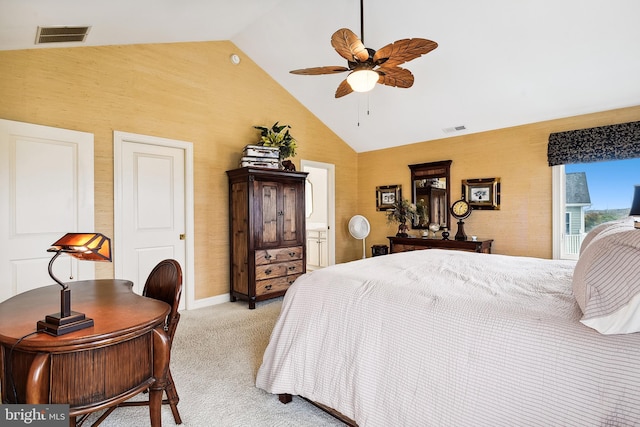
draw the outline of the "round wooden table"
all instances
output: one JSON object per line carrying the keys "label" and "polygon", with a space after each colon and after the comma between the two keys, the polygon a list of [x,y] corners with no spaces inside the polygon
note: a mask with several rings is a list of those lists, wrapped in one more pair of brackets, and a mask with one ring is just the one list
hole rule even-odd
{"label": "round wooden table", "polygon": [[21,338],[36,331],[36,324],[47,315],[60,310],[60,286],[52,285],[25,292],[0,303],[0,358],[2,369],[2,402],[8,404],[16,403],[39,404],[70,404],[70,425],[75,425],[76,417],[116,405],[149,388],[151,426],[160,426],[162,395],[168,369],[170,354],[169,339],[163,328],[165,319],[171,308],[166,303],[134,294],[131,281],[106,279],[70,282],[72,310],[83,313],[94,320],[94,326],[59,336],[53,336],[43,332],[26,337],[16,345]]}

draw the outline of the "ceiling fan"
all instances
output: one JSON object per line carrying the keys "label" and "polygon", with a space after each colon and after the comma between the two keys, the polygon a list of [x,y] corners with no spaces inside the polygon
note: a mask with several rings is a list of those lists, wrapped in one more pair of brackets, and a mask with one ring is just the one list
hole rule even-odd
{"label": "ceiling fan", "polygon": [[437,48],[438,44],[433,41],[421,38],[405,39],[399,40],[387,45],[376,51],[364,46],[363,0],[361,0],[360,5],[362,41],[351,30],[344,28],[338,30],[331,36],[331,44],[341,57],[346,58],[348,66],[324,66],[293,70],[289,73],[305,75],[335,74],[350,71],[346,79],[340,83],[335,94],[336,99],[354,91],[359,92],[366,92],[372,89],[376,83],[394,87],[407,88],[412,87],[414,80],[414,76],[409,70],[399,67],[399,65],[419,57]]}

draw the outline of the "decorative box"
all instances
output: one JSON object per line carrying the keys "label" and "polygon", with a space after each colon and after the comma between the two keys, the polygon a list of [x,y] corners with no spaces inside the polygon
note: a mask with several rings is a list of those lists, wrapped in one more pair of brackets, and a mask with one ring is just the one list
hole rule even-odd
{"label": "decorative box", "polygon": [[279,147],[270,147],[255,145],[248,145],[244,147],[243,154],[244,157],[251,157],[275,159],[278,160],[279,158]]}
{"label": "decorative box", "polygon": [[279,158],[251,157],[242,157],[240,161],[240,167],[257,167],[266,168],[279,169]]}
{"label": "decorative box", "polygon": [[373,245],[372,248],[372,256],[376,256],[387,255],[388,253],[388,246],[384,245]]}

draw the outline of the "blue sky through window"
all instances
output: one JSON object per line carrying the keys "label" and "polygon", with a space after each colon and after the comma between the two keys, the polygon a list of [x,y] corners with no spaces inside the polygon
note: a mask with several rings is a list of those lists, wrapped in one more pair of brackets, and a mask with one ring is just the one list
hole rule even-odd
{"label": "blue sky through window", "polygon": [[640,159],[633,159],[603,162],[565,165],[565,173],[578,172],[586,172],[587,182],[592,204],[589,210],[624,209],[630,208],[632,202],[635,185],[640,185]]}

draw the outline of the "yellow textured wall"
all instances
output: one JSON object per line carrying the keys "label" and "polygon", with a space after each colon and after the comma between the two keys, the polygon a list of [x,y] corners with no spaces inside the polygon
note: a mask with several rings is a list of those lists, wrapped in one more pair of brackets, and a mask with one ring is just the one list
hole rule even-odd
{"label": "yellow textured wall", "polygon": [[[294,161],[298,167],[300,158],[336,164],[337,203],[336,261],[352,260],[359,247],[346,233],[346,223],[357,207],[353,194],[357,191],[357,154],[235,46],[230,42],[186,43],[0,51],[0,118],[94,133],[95,139],[95,224],[98,231],[113,237],[113,130],[188,141],[194,143],[195,238],[195,299],[228,293],[228,189],[225,171],[237,167],[243,146],[257,142],[259,133],[252,125],[271,126],[276,120],[292,126],[292,133],[299,141],[298,154]],[[113,265],[99,265],[97,271],[99,277],[113,277]],[[239,66],[232,65],[228,56],[237,52],[243,60]]]}
{"label": "yellow textured wall", "polygon": [[[384,213],[375,210],[375,186],[402,184],[403,197],[411,200],[410,171],[407,165],[451,159],[451,198],[455,201],[461,197],[461,183],[462,179],[499,177],[501,181],[501,209],[494,211],[474,211],[465,222],[465,234],[494,239],[493,252],[497,253],[552,258],[552,182],[551,169],[547,163],[547,144],[550,133],[640,120],[640,106],[556,120],[427,142],[423,142],[394,148],[359,154],[358,175],[360,184],[358,193],[359,211],[371,221],[372,232],[367,245],[388,244],[387,236],[395,235],[398,225],[388,225]],[[452,236],[458,227],[451,218]]]}
{"label": "yellow textured wall", "polygon": [[[501,177],[502,183],[502,205],[500,211],[475,211],[467,221],[466,233],[495,239],[495,253],[551,257],[551,171],[546,162],[546,144],[550,132],[640,120],[640,106],[429,142],[422,142],[392,149],[357,154],[230,42],[188,43],[0,51],[0,118],[90,132],[95,135],[96,229],[113,237],[113,155],[112,132],[116,130],[188,141],[194,143],[195,228],[198,235],[195,241],[195,294],[197,299],[228,293],[228,231],[226,170],[236,167],[243,147],[256,141],[258,134],[253,125],[270,125],[277,121],[292,125],[292,134],[301,142],[295,164],[304,159],[336,164],[336,262],[342,262],[360,258],[361,245],[348,235],[346,224],[355,213],[364,214],[372,223],[372,235],[367,239],[368,253],[372,244],[387,244],[386,236],[395,234],[395,227],[386,224],[384,213],[375,211],[375,186],[401,183],[405,196],[409,196],[409,164],[452,159],[452,199],[459,195],[460,181],[467,178]],[[98,265],[98,277],[113,277],[113,266]],[[243,60],[238,67],[229,62],[230,53],[238,53]]]}

